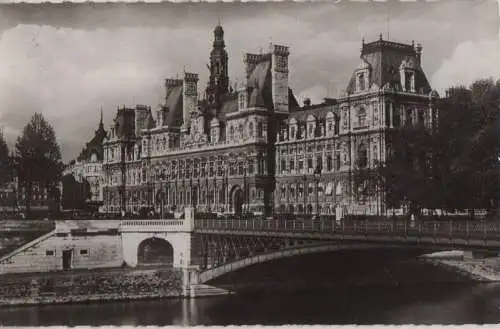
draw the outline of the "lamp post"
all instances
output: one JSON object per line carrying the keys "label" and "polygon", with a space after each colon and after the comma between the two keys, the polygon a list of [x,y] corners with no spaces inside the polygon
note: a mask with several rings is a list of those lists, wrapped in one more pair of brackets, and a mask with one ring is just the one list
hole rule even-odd
{"label": "lamp post", "polygon": [[306,212],[307,202],[306,185],[307,179],[307,175],[305,174],[304,173],[302,178],[303,180],[303,185],[304,205],[303,204],[304,210],[303,208],[304,215]]}
{"label": "lamp post", "polygon": [[164,207],[164,198],[163,183],[165,178],[165,174],[164,171],[161,171],[159,175],[160,181],[160,219],[163,219]]}
{"label": "lamp post", "polygon": [[246,194],[247,190],[246,185],[247,185],[246,178],[246,167],[244,164],[243,171],[243,183],[244,199],[244,203],[245,207],[244,212],[246,213],[248,210],[248,206],[247,201],[248,203],[247,192]]}
{"label": "lamp post", "polygon": [[316,184],[316,215],[318,219],[320,214],[319,211],[319,190],[318,192],[320,177],[321,179],[321,166],[318,164],[314,173],[315,180]]}

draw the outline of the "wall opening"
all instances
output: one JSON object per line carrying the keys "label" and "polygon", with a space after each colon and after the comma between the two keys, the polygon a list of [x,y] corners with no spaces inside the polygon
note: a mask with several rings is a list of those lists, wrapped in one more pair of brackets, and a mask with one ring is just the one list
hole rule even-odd
{"label": "wall opening", "polygon": [[138,266],[158,265],[167,266],[173,266],[173,248],[171,244],[167,241],[163,239],[154,237],[145,240],[140,243],[138,249]]}

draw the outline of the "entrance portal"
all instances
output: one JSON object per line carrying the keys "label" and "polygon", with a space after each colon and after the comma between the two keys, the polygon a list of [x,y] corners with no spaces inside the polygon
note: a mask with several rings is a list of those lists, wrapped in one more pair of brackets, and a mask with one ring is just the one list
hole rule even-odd
{"label": "entrance portal", "polygon": [[138,249],[138,265],[158,265],[173,266],[173,248],[171,244],[167,241],[163,239],[154,237],[145,240],[140,243]]}
{"label": "entrance portal", "polygon": [[63,250],[62,254],[63,270],[67,270],[71,269],[72,257],[73,250]]}
{"label": "entrance portal", "polygon": [[238,186],[235,186],[231,195],[231,201],[232,209],[235,214],[241,214],[242,212],[242,206],[244,202],[244,197],[242,189]]}

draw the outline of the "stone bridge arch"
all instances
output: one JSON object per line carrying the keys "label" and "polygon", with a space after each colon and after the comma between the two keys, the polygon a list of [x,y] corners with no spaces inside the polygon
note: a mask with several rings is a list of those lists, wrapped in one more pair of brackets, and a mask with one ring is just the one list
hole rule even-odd
{"label": "stone bridge arch", "polygon": [[[192,237],[191,233],[187,232],[122,232],[122,249],[124,262],[127,266],[134,267],[143,264],[147,264],[147,262],[142,261],[140,256],[144,251],[144,246],[151,245],[151,241],[155,241],[154,245],[160,249],[165,247],[163,257],[160,253],[160,257],[156,263],[177,268],[184,268],[189,266],[191,262],[191,251]],[[171,245],[171,249],[167,248]]]}
{"label": "stone bridge arch", "polygon": [[172,267],[173,265],[174,252],[172,244],[165,239],[154,236],[146,239],[139,243],[137,253],[137,257],[138,265],[160,265]]}

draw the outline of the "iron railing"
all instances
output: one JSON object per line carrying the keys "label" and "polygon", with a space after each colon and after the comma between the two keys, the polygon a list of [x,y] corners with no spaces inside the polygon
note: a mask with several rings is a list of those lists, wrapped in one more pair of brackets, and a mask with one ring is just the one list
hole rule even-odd
{"label": "iron railing", "polygon": [[488,239],[486,238],[500,239],[500,222],[492,221],[418,221],[414,222],[408,221],[376,221],[358,220],[342,221],[306,219],[282,220],[259,218],[240,220],[230,219],[199,219],[195,221],[195,230],[200,231],[206,230],[215,231],[238,231],[265,232],[298,233],[327,233],[345,235],[381,235],[404,236],[440,236]]}

